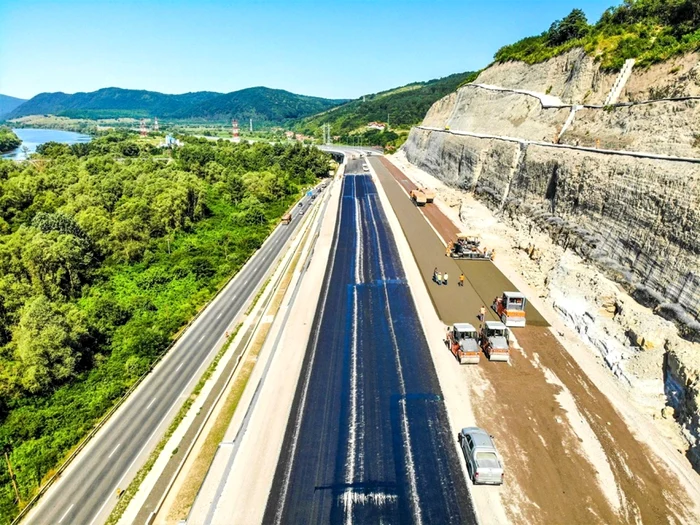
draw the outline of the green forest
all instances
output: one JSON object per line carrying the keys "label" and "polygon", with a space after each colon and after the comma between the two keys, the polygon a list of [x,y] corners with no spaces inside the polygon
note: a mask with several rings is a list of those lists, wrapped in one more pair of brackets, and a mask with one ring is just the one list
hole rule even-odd
{"label": "green forest", "polygon": [[[340,136],[340,143],[352,144],[354,139],[361,138],[364,145],[389,146],[398,146],[407,133],[396,133],[396,130],[408,130],[412,126],[421,122],[434,102],[456,90],[458,86],[473,75],[469,72],[454,74],[446,77],[425,82],[419,82],[361,98],[325,112],[300,120],[295,127],[300,133],[322,137],[322,125],[331,123],[331,135]],[[367,130],[366,125],[371,121],[387,122],[394,131],[382,133],[377,130]]]}
{"label": "green forest", "polygon": [[0,129],[0,153],[4,153],[13,150],[21,145],[21,141],[13,131],[8,127],[2,126]]}
{"label": "green forest", "polygon": [[309,185],[329,172],[329,155],[301,145],[237,144],[184,137],[186,145],[168,154],[127,133],[110,133],[83,145],[44,144],[28,162],[0,161],[0,447],[9,451],[22,501],[17,503],[5,462],[0,468],[0,523],[8,523],[44,479],[111,406],[149,368],[178,332],[265,240],[281,216]]}
{"label": "green forest", "polygon": [[636,58],[636,65],[642,67],[666,60],[679,54],[700,49],[700,0],[625,0],[622,5],[606,10],[597,23],[589,24],[583,11],[576,9],[563,19],[555,21],[548,30],[537,36],[528,37],[498,50],[494,57],[497,62],[519,60],[531,64],[546,60],[576,47],[580,47],[600,61],[603,70],[618,71],[627,59]]}

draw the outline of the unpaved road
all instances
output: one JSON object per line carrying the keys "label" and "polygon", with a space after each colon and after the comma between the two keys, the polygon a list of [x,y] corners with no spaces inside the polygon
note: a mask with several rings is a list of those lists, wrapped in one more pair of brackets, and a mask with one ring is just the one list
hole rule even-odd
{"label": "unpaved road", "polygon": [[[493,433],[505,459],[508,477],[502,497],[510,519],[518,523],[553,523],[572,524],[609,523],[698,523],[691,499],[669,469],[661,463],[649,448],[634,437],[611,403],[588,378],[548,329],[546,320],[531,306],[527,311],[528,327],[513,330],[523,350],[511,352],[511,366],[483,361],[476,367],[461,366],[465,384],[471,389],[477,423]],[[479,306],[489,304],[505,289],[516,289],[491,262],[455,261],[445,256],[443,240],[453,238],[458,228],[433,205],[416,209],[405,192],[415,186],[385,158],[370,160],[400,222],[440,318],[447,324],[461,321],[475,324]],[[450,285],[438,287],[430,281],[435,267],[450,274]],[[462,289],[456,285],[461,270],[468,280]],[[497,318],[488,310],[492,320]]]}

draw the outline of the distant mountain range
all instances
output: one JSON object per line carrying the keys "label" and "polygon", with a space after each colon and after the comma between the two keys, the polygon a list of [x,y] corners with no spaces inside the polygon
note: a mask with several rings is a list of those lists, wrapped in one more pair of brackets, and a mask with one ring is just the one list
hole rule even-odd
{"label": "distant mountain range", "polygon": [[0,94],[0,120],[4,118],[4,114],[5,115],[11,112],[16,108],[25,102],[27,100],[18,98]]}
{"label": "distant mountain range", "polygon": [[42,93],[7,110],[2,117],[7,120],[31,115],[53,115],[74,118],[85,118],[92,119],[129,117],[136,118],[157,117],[165,119],[181,119],[211,121],[227,121],[233,118],[244,120],[252,118],[259,123],[275,124],[312,115],[347,102],[347,100],[335,100],[299,95],[285,91],[263,87],[255,87],[224,94],[213,92],[197,92],[175,95],[149,91],[114,88],[105,88],[92,92],[71,94],[59,93]]}

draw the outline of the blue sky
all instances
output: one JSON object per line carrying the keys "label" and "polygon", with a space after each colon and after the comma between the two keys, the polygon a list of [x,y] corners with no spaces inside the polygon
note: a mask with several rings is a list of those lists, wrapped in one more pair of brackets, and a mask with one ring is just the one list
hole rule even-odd
{"label": "blue sky", "polygon": [[573,7],[581,7],[593,22],[617,0],[424,0],[343,1],[287,0],[198,0],[120,0],[0,0],[0,93],[25,98],[47,91],[78,92],[112,86],[176,93],[205,90],[224,92],[260,85],[328,98],[352,98],[412,82],[485,67],[499,47],[547,29],[553,20],[565,16]]}

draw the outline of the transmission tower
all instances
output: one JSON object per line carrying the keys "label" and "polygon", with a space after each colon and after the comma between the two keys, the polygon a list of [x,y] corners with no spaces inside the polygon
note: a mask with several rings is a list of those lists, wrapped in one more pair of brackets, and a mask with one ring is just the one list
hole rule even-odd
{"label": "transmission tower", "polygon": [[232,131],[233,141],[235,142],[239,142],[240,140],[240,135],[238,122],[235,118],[232,121]]}
{"label": "transmission tower", "polygon": [[250,118],[249,125],[249,130],[251,134],[253,131],[253,120],[254,119]]}
{"label": "transmission tower", "polygon": [[159,125],[157,117],[154,118],[153,130],[154,132],[158,132],[159,130]]}
{"label": "transmission tower", "polygon": [[142,118],[140,121],[140,135],[145,137],[146,136],[148,132],[146,127],[146,123],[145,119]]}

